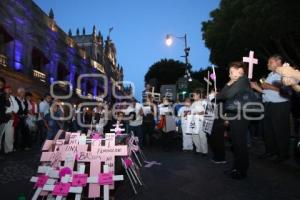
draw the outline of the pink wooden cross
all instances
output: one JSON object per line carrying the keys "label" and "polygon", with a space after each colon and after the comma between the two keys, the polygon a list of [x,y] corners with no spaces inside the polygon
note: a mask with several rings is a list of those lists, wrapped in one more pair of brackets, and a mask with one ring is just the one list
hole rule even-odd
{"label": "pink wooden cross", "polygon": [[[95,184],[100,186],[100,185],[104,187],[104,191],[103,200],[109,200],[109,195],[110,185],[111,185],[116,181],[121,181],[124,179],[123,175],[114,175],[114,173],[109,170],[109,166],[108,165],[104,165],[103,168],[103,173],[100,173],[95,176],[92,176],[87,179],[88,183],[90,183]],[[103,177],[104,176],[106,177]]]}
{"label": "pink wooden cross", "polygon": [[248,74],[248,78],[251,79],[252,79],[253,75],[253,66],[254,64],[258,64],[258,59],[254,58],[254,51],[250,51],[249,53],[249,57],[243,57],[243,62],[245,62],[249,63]]}
{"label": "pink wooden cross", "polygon": [[[52,182],[53,178],[59,179],[59,171],[56,169],[59,169],[63,160],[64,162],[64,167],[69,168],[73,172],[76,157],[77,151],[83,151],[87,149],[86,141],[84,136],[80,136],[80,133],[66,133],[66,138],[68,138],[69,144],[65,144],[65,139],[57,140],[53,140],[55,141],[50,140],[46,141],[43,147],[43,150],[48,150],[48,152],[43,152],[41,158],[41,163],[44,164],[47,162],[50,162],[50,166],[40,166],[38,170],[38,174],[47,174],[52,179],[48,179]],[[38,196],[38,194],[47,195],[47,193],[41,191],[39,187],[34,196]],[[32,182],[38,181],[36,177],[33,177]],[[52,148],[54,141],[55,143],[54,151],[52,151]],[[78,193],[75,198],[78,199]]]}
{"label": "pink wooden cross", "polygon": [[[91,139],[91,152],[84,151],[78,152],[78,156],[77,161],[80,162],[90,162],[90,177],[94,177],[98,175],[101,171],[101,163],[103,162],[109,166],[111,172],[114,173],[115,161],[115,156],[126,156],[127,154],[127,146],[125,145],[115,145],[115,134],[109,133],[107,133],[105,139]],[[88,197],[91,198],[95,198],[100,197],[100,185],[96,183],[91,183],[89,186],[89,192]],[[113,190],[113,185],[109,187]]]}

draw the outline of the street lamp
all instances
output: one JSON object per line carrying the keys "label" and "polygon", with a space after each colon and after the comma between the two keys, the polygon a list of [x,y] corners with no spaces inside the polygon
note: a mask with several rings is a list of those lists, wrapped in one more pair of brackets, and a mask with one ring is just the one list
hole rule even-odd
{"label": "street lamp", "polygon": [[187,41],[187,34],[184,34],[186,35],[180,37],[174,36],[171,34],[167,34],[165,40],[167,46],[171,46],[173,43],[173,38],[177,38],[178,39],[184,40],[184,53],[185,53],[183,57],[185,58],[185,64],[186,66],[185,73],[184,77],[189,79],[188,80],[190,83],[192,80],[190,73],[188,69],[188,63],[189,65],[188,59],[190,48],[189,46],[188,48]]}
{"label": "street lamp", "polygon": [[173,43],[173,39],[171,35],[167,34],[166,37],[166,44],[167,46],[171,46]]}

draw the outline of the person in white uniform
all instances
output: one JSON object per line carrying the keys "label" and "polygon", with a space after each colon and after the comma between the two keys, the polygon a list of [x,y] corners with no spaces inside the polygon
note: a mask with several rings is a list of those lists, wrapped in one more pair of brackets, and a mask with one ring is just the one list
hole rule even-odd
{"label": "person in white uniform", "polygon": [[[5,153],[9,153],[13,151],[14,138],[13,115],[17,113],[19,109],[19,107],[16,101],[14,96],[12,96],[12,90],[10,86],[6,84],[5,88],[5,92],[9,97],[10,106],[8,107],[6,107],[6,114],[12,117],[11,118],[8,122],[5,123],[4,128],[0,134],[0,141],[2,141],[2,138],[4,134],[5,136],[4,147],[4,151]],[[0,148],[1,150],[1,146],[0,144]]]}
{"label": "person in white uniform", "polygon": [[194,101],[191,107],[191,114],[194,115],[194,122],[198,124],[196,125],[200,128],[197,129],[197,133],[193,133],[192,135],[192,139],[194,144],[196,147],[196,152],[199,153],[206,154],[208,153],[208,149],[206,133],[204,132],[202,128],[204,115],[205,113],[205,106],[206,102],[201,99],[201,93],[202,93],[200,89],[196,89],[193,94],[193,97]]}
{"label": "person in white uniform", "polygon": [[184,106],[179,109],[178,114],[178,118],[179,118],[181,122],[182,134],[182,139],[183,151],[186,151],[193,150],[193,143],[192,136],[191,134],[187,134],[187,130],[188,122],[187,117],[188,119],[188,115],[191,115],[191,102],[190,98],[186,98],[184,104]]}

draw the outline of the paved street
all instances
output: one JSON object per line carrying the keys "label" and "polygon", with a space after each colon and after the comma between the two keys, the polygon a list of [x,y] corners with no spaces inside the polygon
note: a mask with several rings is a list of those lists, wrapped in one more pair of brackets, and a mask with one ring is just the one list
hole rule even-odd
{"label": "paved street", "polygon": [[[141,172],[143,177],[144,187],[139,188],[139,194],[134,196],[129,186],[127,181],[119,184],[115,195],[115,199],[120,200],[131,200],[135,199],[140,200],[197,200],[201,199],[206,200],[264,200],[268,199],[277,200],[300,200],[299,186],[300,174],[300,168],[292,159],[284,163],[275,166],[271,161],[258,159],[257,156],[262,149],[262,145],[259,141],[251,150],[251,165],[248,178],[242,181],[231,180],[223,174],[224,169],[229,168],[230,164],[222,165],[216,165],[209,161],[209,159],[192,153],[185,153],[175,150],[168,152],[164,152],[158,147],[149,148],[145,150],[148,160],[154,160],[162,163],[162,166],[155,165],[150,168],[143,168]],[[28,182],[30,177],[35,174],[36,168],[39,158],[39,151],[36,149],[31,151],[16,153],[7,157],[0,156],[6,160],[1,160],[0,167],[0,186],[1,190],[0,195],[1,199],[16,199],[21,195],[30,196],[32,189],[32,184]],[[230,163],[231,153],[228,151],[227,157]]]}

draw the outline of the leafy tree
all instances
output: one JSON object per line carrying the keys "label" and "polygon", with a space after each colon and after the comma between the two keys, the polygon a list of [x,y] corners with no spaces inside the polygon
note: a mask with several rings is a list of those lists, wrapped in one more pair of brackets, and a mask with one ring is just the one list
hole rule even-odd
{"label": "leafy tree", "polygon": [[211,19],[202,23],[202,31],[206,46],[211,50],[210,58],[211,62],[221,67],[226,67],[231,61],[240,60],[244,56],[248,55],[249,50],[254,50],[256,55],[259,59],[259,64],[254,71],[254,77],[258,77],[266,73],[266,61],[270,55],[279,53],[289,62],[294,65],[300,65],[300,12],[298,12],[300,5],[300,1],[296,0],[273,0],[269,1],[263,0],[221,0],[220,7],[212,11],[210,14]]}
{"label": "leafy tree", "polygon": [[[145,83],[147,83],[151,82],[151,80],[155,79],[156,81],[156,90],[158,91],[161,85],[170,84],[176,84],[177,80],[185,75],[185,70],[186,66],[183,62],[171,59],[163,59],[151,65],[148,71],[145,75]],[[189,69],[192,67],[188,65]]]}

